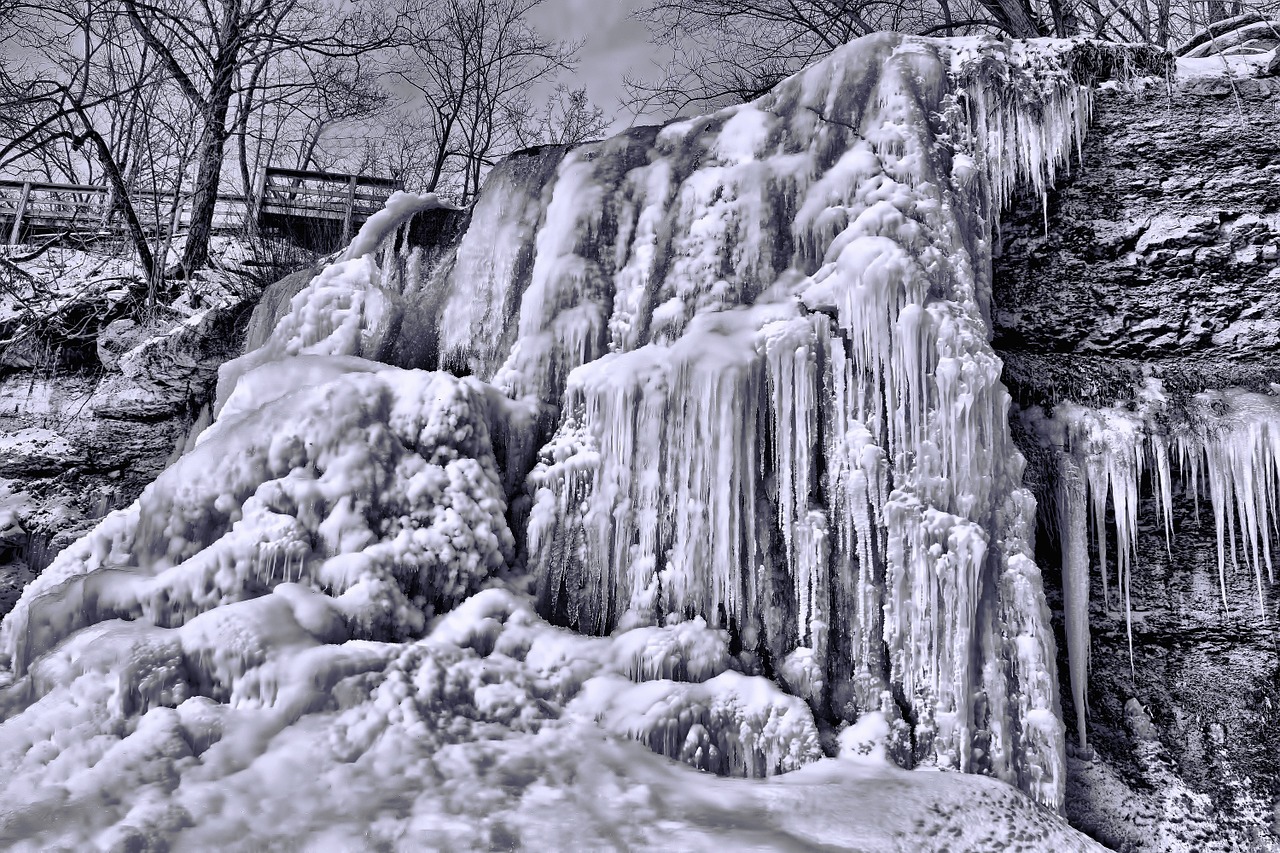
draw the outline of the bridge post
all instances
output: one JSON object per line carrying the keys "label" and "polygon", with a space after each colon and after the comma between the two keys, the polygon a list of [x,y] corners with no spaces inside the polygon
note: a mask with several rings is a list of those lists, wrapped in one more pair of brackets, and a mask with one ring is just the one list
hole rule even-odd
{"label": "bridge post", "polygon": [[248,200],[248,227],[251,235],[257,235],[262,224],[262,207],[265,200],[267,181],[267,169],[266,165],[260,165],[257,171],[255,183]]}
{"label": "bridge post", "polygon": [[110,222],[115,205],[115,192],[114,187],[108,187],[105,194],[103,210],[100,223],[102,231],[108,230],[110,226]]}
{"label": "bridge post", "polygon": [[341,244],[345,246],[352,239],[352,230],[354,215],[355,198],[357,189],[358,176],[353,175],[349,177],[341,236]]}
{"label": "bridge post", "polygon": [[19,197],[15,212],[15,217],[8,241],[10,245],[15,245],[19,242],[21,224],[25,213],[25,209],[28,203],[31,187],[31,182],[24,182]]}

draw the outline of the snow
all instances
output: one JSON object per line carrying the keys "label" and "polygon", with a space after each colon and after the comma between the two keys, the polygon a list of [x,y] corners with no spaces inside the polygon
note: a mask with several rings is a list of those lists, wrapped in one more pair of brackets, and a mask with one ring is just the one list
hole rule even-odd
{"label": "snow", "polygon": [[[107,257],[84,251],[55,247],[47,250],[35,259],[15,264],[31,278],[16,275],[7,269],[4,273],[5,287],[0,288],[0,323],[10,323],[29,318],[48,316],[78,300],[100,299],[110,304],[125,298],[127,288],[123,285],[130,280],[142,281],[144,277],[136,262],[125,256]],[[5,246],[0,249],[0,258],[20,257],[30,253],[31,246]]]}
{"label": "snow", "polygon": [[56,431],[43,427],[25,427],[14,432],[0,435],[0,455],[10,464],[17,459],[24,460],[23,467],[61,470],[74,464],[80,459],[82,452]]}
{"label": "snow", "polygon": [[[668,849],[674,836],[685,850],[742,843],[744,849],[777,849],[817,842],[843,849],[908,849],[944,830],[952,842],[1004,849],[1093,849],[1046,813],[998,782],[951,774],[911,774],[883,764],[821,759],[768,783],[711,778],[602,731],[591,718],[603,713],[606,730],[639,723],[635,738],[673,739],[682,733],[660,724],[680,708],[696,709],[712,727],[681,722],[693,765],[743,747],[740,738],[760,738],[750,752],[780,761],[816,751],[809,736],[791,740],[788,717],[807,718],[805,706],[763,681],[728,672],[701,684],[631,680],[595,670],[617,641],[577,636],[543,623],[521,599],[496,589],[472,597],[416,643],[316,642],[333,625],[331,611],[308,612],[308,604],[325,596],[283,584],[271,594],[210,612],[177,630],[116,621],[82,633],[40,667],[59,686],[19,711],[12,689],[4,694],[8,714],[0,741],[5,845],[15,850],[167,843],[183,849],[483,848],[489,846],[558,849],[621,845],[627,849]],[[202,686],[207,695],[189,695],[182,674],[195,662],[217,679],[235,671],[236,652],[266,654],[240,675],[229,701],[207,697],[226,682]],[[736,723],[715,728],[723,714]]]}
{"label": "snow", "polygon": [[339,261],[355,260],[374,253],[383,248],[397,229],[407,225],[414,215],[431,209],[458,209],[451,204],[441,201],[434,193],[418,194],[398,190],[388,198],[382,210],[375,213],[366,220],[352,241],[339,257]]}
{"label": "snow", "polygon": [[[399,195],[295,298],[262,347],[223,367],[215,422],[132,506],[112,513],[30,584],[0,629],[0,838],[13,849],[518,848],[724,849],[823,846],[915,850],[945,844],[976,849],[1089,849],[1060,819],[1065,761],[1049,616],[1030,547],[1035,508],[1006,424],[1009,403],[985,323],[991,237],[999,207],[1019,178],[1042,190],[1079,140],[1090,96],[1060,68],[1060,49],[965,43],[975,60],[957,63],[947,43],[880,34],[855,43],[751,105],[664,128],[640,154],[627,139],[579,146],[562,157],[537,207],[539,225],[502,232],[531,244],[528,265],[503,245],[488,266],[461,246],[453,274],[480,271],[476,292],[442,294],[445,320],[495,346],[466,357],[489,376],[465,377],[382,366],[415,280],[401,272],[399,231],[434,199]],[[840,724],[841,759],[824,758],[822,724]],[[890,762],[994,776],[899,771]]]}
{"label": "snow", "polygon": [[1193,86],[1223,82],[1230,84],[1238,80],[1246,80],[1262,76],[1273,53],[1265,52],[1258,54],[1242,54],[1201,56],[1195,57],[1181,56],[1176,59],[1175,78],[1180,86]]}
{"label": "snow", "polygon": [[892,731],[888,720],[882,712],[872,711],[863,715],[853,724],[845,728],[839,735],[840,750],[839,756],[842,760],[865,765],[891,766],[886,748]]}
{"label": "snow", "polygon": [[[55,246],[46,248],[34,259],[14,262],[25,276],[6,271],[3,276],[6,287],[0,288],[0,323],[20,322],[51,315],[76,303],[101,304],[104,315],[128,297],[129,291],[145,281],[145,274],[131,253],[104,254],[100,247],[88,250]],[[265,241],[256,243],[233,237],[215,236],[210,241],[210,268],[199,272],[194,280],[188,282],[181,297],[168,306],[182,315],[190,316],[203,308],[224,307],[243,301],[249,282],[258,272],[254,265],[261,250],[271,251]],[[8,260],[33,254],[34,245],[0,246],[0,258]],[[173,264],[180,260],[182,247],[180,240],[169,248],[168,263]]]}
{"label": "snow", "polygon": [[4,479],[0,479],[0,546],[5,546],[16,542],[25,535],[22,524],[22,519],[30,510],[32,505],[30,499],[20,491],[16,493],[11,488],[11,481]]}

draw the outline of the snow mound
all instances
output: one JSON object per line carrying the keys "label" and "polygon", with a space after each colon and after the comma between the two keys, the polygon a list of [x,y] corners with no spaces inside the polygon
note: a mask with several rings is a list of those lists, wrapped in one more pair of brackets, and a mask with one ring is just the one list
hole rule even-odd
{"label": "snow mound", "polygon": [[[488,439],[490,408],[475,383],[442,375],[368,365],[369,369],[296,390],[227,422],[217,422],[202,442],[157,479],[131,508],[113,513],[92,533],[65,551],[25,593],[0,630],[0,638],[16,675],[79,628],[110,619],[142,619],[164,627],[178,627],[211,609],[263,595],[279,584],[304,582],[322,590],[350,637],[401,638],[421,632],[430,614],[450,608],[510,565],[514,541],[505,519],[506,503]],[[296,365],[284,362],[262,366],[256,377],[264,386],[288,388]]]}
{"label": "snow mound", "polygon": [[623,678],[591,680],[573,709],[593,716],[608,731],[642,741],[654,751],[719,775],[760,778],[788,772],[823,757],[809,707],[799,698],[782,694],[770,680],[727,671],[700,684],[681,683],[663,679],[636,684]]}

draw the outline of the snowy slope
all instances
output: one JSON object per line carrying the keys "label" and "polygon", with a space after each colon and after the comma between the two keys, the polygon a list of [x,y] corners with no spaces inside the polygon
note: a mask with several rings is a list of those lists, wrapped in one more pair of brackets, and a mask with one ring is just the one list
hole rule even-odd
{"label": "snowy slope", "polygon": [[[634,137],[576,149],[559,162],[536,228],[513,229],[534,243],[531,264],[494,262],[483,289],[468,288],[467,239],[494,239],[473,223],[450,278],[402,281],[395,234],[434,198],[400,196],[297,298],[262,348],[223,367],[216,423],[130,508],[113,513],[30,585],[0,630],[7,682],[0,695],[0,836],[11,848],[244,849],[699,849],[733,843],[748,849],[1086,849],[1060,819],[1064,761],[1052,635],[1029,540],[1034,502],[1024,488],[984,314],[994,216],[1019,177],[1042,189],[1069,154],[1086,119],[1090,94],[1066,73],[1073,45],[926,41],[879,35],[856,42],[754,104],[667,127],[648,144]],[[482,339],[473,378],[381,365],[418,289],[440,286],[441,350]],[[897,771],[883,761],[987,773],[1023,790],[971,775]],[[551,423],[539,461],[522,488],[527,444]]]}

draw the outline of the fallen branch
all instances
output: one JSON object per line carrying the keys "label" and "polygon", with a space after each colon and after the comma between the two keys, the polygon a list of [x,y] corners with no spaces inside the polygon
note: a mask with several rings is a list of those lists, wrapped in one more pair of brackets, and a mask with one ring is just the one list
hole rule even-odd
{"label": "fallen branch", "polygon": [[38,258],[54,245],[66,239],[71,235],[72,231],[65,231],[52,237],[37,247],[35,251],[21,256],[9,256],[4,259],[15,264],[27,262]]}

